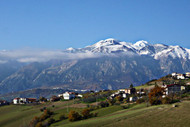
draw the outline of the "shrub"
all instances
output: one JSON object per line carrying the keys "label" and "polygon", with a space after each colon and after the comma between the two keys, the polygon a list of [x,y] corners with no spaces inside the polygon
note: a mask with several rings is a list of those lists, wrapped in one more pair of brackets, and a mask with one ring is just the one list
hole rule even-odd
{"label": "shrub", "polygon": [[60,121],[68,118],[63,114],[61,115],[60,115],[59,119]]}
{"label": "shrub", "polygon": [[143,98],[141,98],[137,100],[136,103],[139,104],[145,102],[145,99]]}
{"label": "shrub", "polygon": [[40,117],[40,121],[42,121],[50,117],[53,113],[53,112],[47,109],[45,109],[44,112]]}
{"label": "shrub", "polygon": [[106,102],[102,101],[98,104],[103,108],[104,107],[108,107],[109,105],[110,104],[106,101],[104,101]]}
{"label": "shrub", "polygon": [[98,113],[96,112],[92,115],[95,117],[97,117]]}
{"label": "shrub", "polygon": [[38,122],[35,127],[43,127],[42,122]]}
{"label": "shrub", "polygon": [[167,97],[166,97],[162,99],[162,104],[170,104],[172,102],[171,98]]}
{"label": "shrub", "polygon": [[78,112],[74,111],[71,110],[69,113],[68,117],[69,121],[74,121],[81,120],[81,116]]}
{"label": "shrub", "polygon": [[55,122],[55,119],[51,118],[48,120],[48,125],[50,125]]}
{"label": "shrub", "polygon": [[81,113],[84,119],[86,119],[92,117],[92,114],[90,113],[90,109],[83,109]]}
{"label": "shrub", "polygon": [[117,100],[115,101],[119,102],[123,101],[123,97],[119,96],[118,96],[114,98]]}
{"label": "shrub", "polygon": [[156,97],[152,97],[149,101],[151,105],[157,105],[162,104],[162,103],[161,99],[159,99]]}
{"label": "shrub", "polygon": [[115,101],[116,103],[115,99],[107,99],[107,103],[108,102],[110,106],[114,105]]}
{"label": "shrub", "polygon": [[42,112],[45,110],[42,108],[39,110]]}
{"label": "shrub", "polygon": [[152,90],[151,88],[151,90],[148,96],[149,96],[149,101],[151,105],[155,105],[163,103],[161,102],[164,90],[165,89],[156,85]]}
{"label": "shrub", "polygon": [[126,106],[122,106],[123,109],[128,109],[130,107]]}
{"label": "shrub", "polygon": [[40,120],[38,116],[37,118],[36,115],[32,120],[31,122],[30,120],[29,126],[31,127],[35,127]]}

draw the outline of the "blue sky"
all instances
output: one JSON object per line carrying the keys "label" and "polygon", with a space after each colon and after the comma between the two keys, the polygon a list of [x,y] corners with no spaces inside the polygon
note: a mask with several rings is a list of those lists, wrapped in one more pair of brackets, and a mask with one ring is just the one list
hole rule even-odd
{"label": "blue sky", "polygon": [[139,40],[145,40],[151,43],[162,43],[170,45],[180,45],[187,48],[190,48],[190,0],[0,0],[0,50],[5,49],[18,49],[27,47],[45,49],[64,49],[70,47],[78,48],[90,45],[100,40],[110,38],[116,38],[116,39],[133,43]]}

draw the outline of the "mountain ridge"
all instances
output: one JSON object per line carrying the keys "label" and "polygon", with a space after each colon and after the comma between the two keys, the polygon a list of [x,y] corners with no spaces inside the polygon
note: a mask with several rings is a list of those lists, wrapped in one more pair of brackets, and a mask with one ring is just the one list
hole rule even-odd
{"label": "mountain ridge", "polygon": [[[190,71],[190,50],[179,46],[170,46],[162,44],[151,44],[146,41],[141,40],[134,44],[127,42],[119,41],[115,39],[111,38],[111,39],[102,40],[92,45],[77,49],[71,48],[65,50],[60,52],[42,52],[41,54],[37,52],[38,57],[36,58],[30,54],[29,59],[25,55],[23,59],[20,55],[19,60],[21,59],[25,61],[30,60],[39,60],[39,62],[30,62],[24,65],[16,71],[15,70],[0,81],[0,93],[4,94],[5,93],[25,90],[34,88],[53,87],[69,88],[101,90],[99,89],[117,89],[125,87],[128,87],[132,82],[135,86],[140,85],[152,79],[158,78],[173,72],[178,72],[182,73]],[[45,58],[43,57],[47,57],[45,62],[40,60]],[[47,58],[49,54],[51,58]],[[1,57],[1,51],[0,53],[0,59]],[[3,52],[4,54],[7,52]]]}

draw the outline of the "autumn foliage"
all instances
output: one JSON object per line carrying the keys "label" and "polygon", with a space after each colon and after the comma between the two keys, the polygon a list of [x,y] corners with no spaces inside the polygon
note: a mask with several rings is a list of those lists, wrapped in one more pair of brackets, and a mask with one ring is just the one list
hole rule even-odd
{"label": "autumn foliage", "polygon": [[71,110],[69,113],[68,117],[69,121],[74,121],[81,120],[82,117],[78,112]]}
{"label": "autumn foliage", "polygon": [[164,88],[157,86],[156,86],[152,89],[151,90],[148,96],[149,96],[149,101],[151,105],[155,105],[163,103],[162,102],[162,97],[164,92]]}

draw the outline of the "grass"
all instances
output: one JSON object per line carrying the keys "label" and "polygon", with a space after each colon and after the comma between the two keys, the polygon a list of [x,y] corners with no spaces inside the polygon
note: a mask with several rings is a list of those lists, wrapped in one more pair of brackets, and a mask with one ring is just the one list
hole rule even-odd
{"label": "grass", "polygon": [[[184,101],[180,103],[177,103],[178,107],[173,108],[172,105],[162,105],[146,107],[145,103],[140,104],[132,105],[127,109],[122,108],[123,105],[116,105],[104,108],[101,108],[93,111],[93,113],[97,112],[99,116],[84,120],[73,122],[66,120],[59,121],[59,115],[63,114],[67,115],[70,110],[74,110],[80,112],[82,111],[84,107],[72,107],[74,101],[68,101],[66,102],[58,102],[48,103],[40,105],[30,106],[32,105],[14,105],[4,106],[0,107],[0,127],[19,127],[22,125],[27,125],[31,119],[35,116],[40,116],[41,112],[40,111],[41,108],[46,107],[52,110],[54,113],[53,117],[57,122],[51,125],[51,127],[90,127],[104,126],[107,127],[116,127],[118,126],[123,127],[127,126],[128,127],[138,127],[136,126],[145,127],[163,127],[161,126],[168,127],[172,126],[179,127],[185,127],[190,125],[190,121],[189,120],[190,116],[189,111],[190,113],[190,101]],[[53,104],[56,107],[52,107]]]}
{"label": "grass", "polygon": [[[180,127],[184,126],[185,127],[190,125],[190,121],[189,120],[190,116],[189,111],[190,113],[190,101],[185,101],[176,105],[178,105],[178,107],[174,108],[170,105],[160,105],[156,106],[146,107],[146,104],[142,104],[131,107],[133,108],[122,110],[116,111],[112,113],[104,113],[98,117],[80,121],[63,123],[56,126],[63,127],[61,126],[68,127],[95,127],[100,126],[111,127],[115,127],[119,126],[123,127],[127,126],[128,127],[138,127],[136,126],[145,127],[172,127],[170,126]],[[108,110],[106,109],[107,108],[99,110]],[[106,111],[101,111],[104,112],[108,112]]]}
{"label": "grass", "polygon": [[[23,126],[27,125],[32,119],[35,116],[39,116],[43,113],[40,110],[41,108],[46,107],[49,109],[50,109],[55,112],[55,118],[58,119],[60,114],[63,113],[67,113],[67,107],[73,104],[73,99],[72,101],[62,102],[48,102],[44,104],[36,105],[15,105],[1,106],[0,109],[0,127],[18,127],[22,125]],[[77,108],[73,108],[69,107],[68,109],[70,110],[74,110]],[[54,105],[54,107],[51,106]]]}

